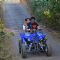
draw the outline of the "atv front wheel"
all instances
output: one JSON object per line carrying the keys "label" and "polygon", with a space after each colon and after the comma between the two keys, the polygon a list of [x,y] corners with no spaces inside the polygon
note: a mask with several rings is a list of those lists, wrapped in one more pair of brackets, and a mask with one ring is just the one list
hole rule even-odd
{"label": "atv front wheel", "polygon": [[19,52],[21,55],[21,41],[19,39]]}
{"label": "atv front wheel", "polygon": [[23,43],[21,49],[21,54],[22,58],[26,58],[27,56],[26,47]]}
{"label": "atv front wheel", "polygon": [[47,46],[45,52],[46,50],[46,55],[49,56],[53,55],[52,54],[52,47],[49,45]]}

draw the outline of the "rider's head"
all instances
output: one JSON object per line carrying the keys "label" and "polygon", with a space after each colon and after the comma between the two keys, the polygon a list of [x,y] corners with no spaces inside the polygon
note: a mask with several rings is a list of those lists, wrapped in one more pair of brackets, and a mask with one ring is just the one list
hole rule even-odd
{"label": "rider's head", "polygon": [[31,22],[30,21],[30,18],[26,18],[27,23]]}
{"label": "rider's head", "polygon": [[27,23],[27,19],[26,18],[24,23],[26,24]]}
{"label": "rider's head", "polygon": [[35,17],[31,17],[31,19],[30,19],[33,24],[35,21]]}
{"label": "rider's head", "polygon": [[27,19],[24,20],[27,21]]}

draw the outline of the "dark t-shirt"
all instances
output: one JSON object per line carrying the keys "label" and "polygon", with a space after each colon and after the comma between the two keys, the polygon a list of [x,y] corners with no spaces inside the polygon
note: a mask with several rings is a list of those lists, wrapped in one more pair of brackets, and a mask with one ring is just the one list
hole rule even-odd
{"label": "dark t-shirt", "polygon": [[27,24],[28,28],[28,29],[32,29],[32,23],[31,22]]}

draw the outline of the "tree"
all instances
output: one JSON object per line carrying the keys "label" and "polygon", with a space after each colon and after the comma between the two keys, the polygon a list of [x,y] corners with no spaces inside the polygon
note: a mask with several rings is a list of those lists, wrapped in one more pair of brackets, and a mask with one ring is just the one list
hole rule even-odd
{"label": "tree", "polygon": [[60,28],[60,0],[32,0],[30,1],[31,3],[32,10],[34,15],[37,16],[37,17],[40,22],[42,21],[42,23],[43,23],[49,27],[53,27],[51,28],[56,29]]}

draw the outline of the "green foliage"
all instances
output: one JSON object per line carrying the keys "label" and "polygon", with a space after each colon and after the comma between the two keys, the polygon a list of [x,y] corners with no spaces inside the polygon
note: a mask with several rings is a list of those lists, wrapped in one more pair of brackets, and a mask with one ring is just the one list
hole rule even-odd
{"label": "green foliage", "polygon": [[47,25],[47,26],[57,30],[60,29],[60,0],[30,0],[32,8],[33,14],[37,17],[40,22],[42,21],[43,24]]}
{"label": "green foliage", "polygon": [[0,19],[0,32],[3,31],[4,27],[3,21]]}
{"label": "green foliage", "polygon": [[4,32],[0,32],[0,60],[12,60],[11,53],[10,48],[11,50],[11,36],[8,34]]}
{"label": "green foliage", "polygon": [[10,32],[11,37],[12,36],[14,36],[16,35],[12,32]]}

